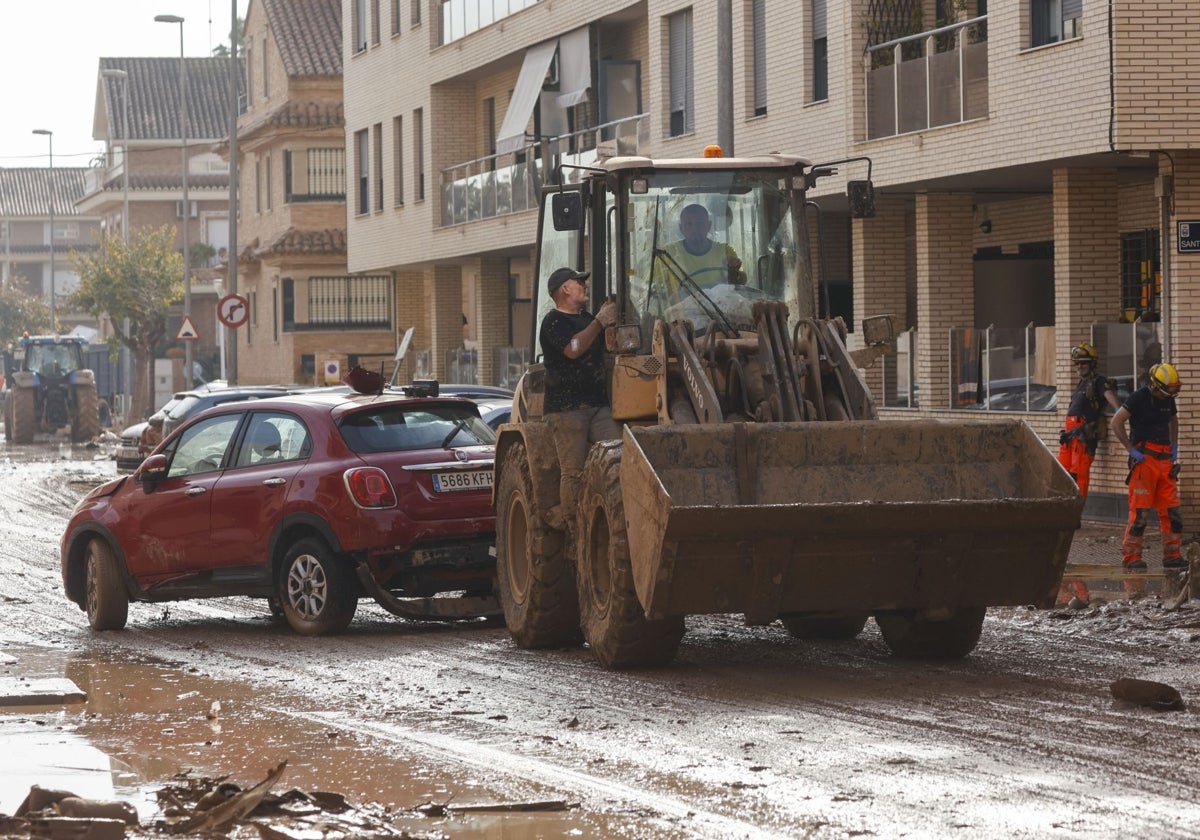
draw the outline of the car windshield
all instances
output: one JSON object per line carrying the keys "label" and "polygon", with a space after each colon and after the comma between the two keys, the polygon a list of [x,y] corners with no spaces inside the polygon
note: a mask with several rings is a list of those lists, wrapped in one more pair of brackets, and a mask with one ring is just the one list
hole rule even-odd
{"label": "car windshield", "polygon": [[346,416],[340,423],[341,434],[351,450],[359,453],[370,452],[404,451],[490,444],[495,442],[495,434],[480,418],[473,406],[453,404],[420,405],[416,404],[375,405]]}
{"label": "car windshield", "polygon": [[184,419],[192,413],[196,405],[200,402],[200,398],[195,396],[186,396],[181,398],[172,406],[169,404],[162,409],[164,415],[174,421],[178,421]]}

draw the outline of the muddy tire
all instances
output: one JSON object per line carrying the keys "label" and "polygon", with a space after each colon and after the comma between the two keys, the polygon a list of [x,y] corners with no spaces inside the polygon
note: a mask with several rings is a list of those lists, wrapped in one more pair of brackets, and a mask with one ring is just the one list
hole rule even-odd
{"label": "muddy tire", "polygon": [[9,443],[18,444],[28,444],[33,442],[36,425],[35,395],[33,388],[19,387],[11,390],[7,398],[11,403],[11,409],[9,417],[12,426],[6,430],[7,439]]}
{"label": "muddy tire", "polygon": [[127,624],[129,600],[116,564],[116,559],[108,542],[100,538],[93,538],[88,544],[85,555],[85,607],[91,629],[98,631],[122,630]]}
{"label": "muddy tire", "polygon": [[279,581],[279,595],[285,618],[297,634],[308,636],[332,635],[344,631],[351,622],[357,607],[357,595],[349,568],[338,560],[322,540],[315,538],[304,538],[293,544],[286,554]]}
{"label": "muddy tire", "polygon": [[822,640],[843,640],[855,638],[861,633],[869,616],[864,614],[839,615],[815,613],[783,615],[780,620],[791,636],[799,639]]}
{"label": "muddy tire", "polygon": [[620,481],[621,442],[609,441],[593,446],[584,469],[577,531],[579,536],[576,554],[576,575],[579,581],[581,622],[584,636],[599,664],[608,670],[666,665],[675,657],[685,629],[682,615],[648,620],[635,591]]}
{"label": "muddy tire", "polygon": [[877,614],[875,618],[885,642],[896,656],[911,659],[958,659],[964,657],[974,649],[980,637],[986,611],[986,607],[965,607],[957,609],[945,620],[931,620],[911,611],[905,611]]}
{"label": "muddy tire", "polygon": [[517,646],[528,649],[577,646],[582,642],[575,577],[566,550],[565,533],[546,524],[537,508],[527,451],[523,443],[516,443],[508,450],[497,494],[497,585],[505,622]]}
{"label": "muddy tire", "polygon": [[71,441],[76,442],[90,441],[100,435],[99,400],[96,388],[94,384],[74,386],[77,413],[71,428]]}

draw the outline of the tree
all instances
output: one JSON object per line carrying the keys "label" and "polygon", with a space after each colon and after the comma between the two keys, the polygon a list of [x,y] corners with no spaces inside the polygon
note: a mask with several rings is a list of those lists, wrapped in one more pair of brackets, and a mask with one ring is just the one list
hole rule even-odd
{"label": "tree", "polygon": [[[240,17],[236,17],[236,33],[237,39],[236,44],[238,48],[239,55],[244,55],[243,41],[244,25],[244,19]],[[211,54],[215,57],[227,58],[230,53],[230,46],[226,44],[222,43],[212,48]],[[235,33],[230,32],[231,36]]]}
{"label": "tree", "polygon": [[48,305],[40,298],[10,285],[0,289],[0,346],[7,346],[18,338],[25,332],[32,334],[40,334],[52,331]]}
{"label": "tree", "polygon": [[79,309],[99,318],[107,316],[117,341],[129,348],[134,358],[134,386],[129,418],[141,418],[152,408],[150,367],[154,348],[166,335],[169,307],[183,297],[182,254],[175,249],[176,228],[168,225],[156,228],[145,227],[132,230],[129,244],[114,236],[105,237],[97,250],[85,253],[73,252],[72,259],[80,280],[79,288],[70,296],[70,302]]}

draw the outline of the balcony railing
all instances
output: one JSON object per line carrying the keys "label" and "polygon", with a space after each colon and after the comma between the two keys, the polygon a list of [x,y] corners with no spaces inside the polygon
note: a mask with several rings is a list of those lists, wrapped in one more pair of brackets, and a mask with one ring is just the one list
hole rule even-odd
{"label": "balcony railing", "polygon": [[988,93],[987,14],[933,30],[896,39],[868,48],[866,57],[867,139],[876,139],[986,118],[988,111]]}
{"label": "balcony railing", "polygon": [[[648,115],[641,114],[527,145],[517,152],[491,155],[441,170],[442,226],[448,226],[537,209],[539,188],[559,165],[586,166],[615,155],[635,155],[648,144]],[[563,176],[570,180],[578,174],[567,168]]]}

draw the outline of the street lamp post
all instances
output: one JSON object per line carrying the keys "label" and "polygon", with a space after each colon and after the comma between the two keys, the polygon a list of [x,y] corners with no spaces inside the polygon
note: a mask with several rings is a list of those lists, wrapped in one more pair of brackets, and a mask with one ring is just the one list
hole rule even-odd
{"label": "street lamp post", "polygon": [[[121,136],[123,140],[122,180],[123,194],[122,219],[122,230],[123,242],[128,246],[130,221],[129,208],[130,129],[128,106],[129,96],[128,72],[120,69],[108,68],[102,70],[102,75],[107,78],[117,79],[121,82],[122,94],[122,117]],[[125,362],[122,369],[126,385],[125,390],[127,402],[122,411],[127,411],[132,401],[133,391],[131,354],[126,350],[124,354]],[[127,316],[123,321],[123,327],[126,337],[130,335],[130,320]]]}
{"label": "street lamp post", "polygon": [[54,240],[55,226],[55,189],[53,162],[53,131],[44,129],[34,129],[33,134],[47,136],[49,145],[49,216],[50,238],[50,303],[49,307],[52,333],[57,332],[55,301],[55,244]]}
{"label": "street lamp post", "polygon": [[[182,241],[184,272],[184,301],[183,318],[190,321],[191,297],[191,286],[189,256],[189,238],[190,206],[188,194],[188,174],[187,131],[188,114],[186,95],[186,63],[184,53],[183,17],[163,14],[155,16],[154,21],[179,25],[180,49],[179,96],[182,173]],[[192,339],[185,340],[184,381],[186,389],[191,389],[193,385],[193,358]]]}
{"label": "street lamp post", "polygon": [[[238,170],[238,126],[239,104],[238,100],[240,71],[238,63],[238,43],[240,35],[237,13],[237,0],[231,0],[231,20],[229,66],[229,149],[230,161],[228,273],[228,293],[233,294],[238,293]],[[224,337],[224,346],[227,359],[222,362],[223,374],[230,385],[238,384],[237,342],[235,331],[221,326],[221,330]],[[230,373],[223,372],[227,360]],[[225,335],[225,329],[229,329],[229,334]]]}

